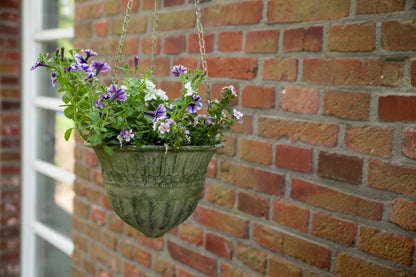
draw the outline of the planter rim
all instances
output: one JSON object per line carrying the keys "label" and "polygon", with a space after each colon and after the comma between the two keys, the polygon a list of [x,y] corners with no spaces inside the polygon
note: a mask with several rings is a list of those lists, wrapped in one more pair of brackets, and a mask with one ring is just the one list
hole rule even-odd
{"label": "planter rim", "polygon": [[[115,151],[121,152],[124,151],[155,151],[166,152],[166,150],[165,146],[157,145],[128,145],[126,146],[110,146],[114,152]],[[224,145],[221,141],[221,143],[214,145],[198,145],[182,146],[179,151],[179,152],[186,151],[210,151],[220,149],[224,147]],[[95,149],[103,149],[103,147],[101,146],[93,146],[88,143],[85,143],[86,146]],[[170,147],[168,147],[168,151],[175,151]]]}

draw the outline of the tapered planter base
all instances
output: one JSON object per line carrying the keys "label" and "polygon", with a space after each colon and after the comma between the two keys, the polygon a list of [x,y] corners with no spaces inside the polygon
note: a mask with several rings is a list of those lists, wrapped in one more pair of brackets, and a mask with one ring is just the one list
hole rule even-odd
{"label": "tapered planter base", "polygon": [[221,144],[214,146],[185,146],[179,153],[171,150],[166,152],[164,146],[139,146],[117,147],[113,148],[114,156],[110,156],[100,147],[93,148],[101,164],[106,193],[112,205],[114,210],[121,219],[148,237],[160,237],[187,219],[194,211],[200,198],[208,164],[217,149],[222,148]]}

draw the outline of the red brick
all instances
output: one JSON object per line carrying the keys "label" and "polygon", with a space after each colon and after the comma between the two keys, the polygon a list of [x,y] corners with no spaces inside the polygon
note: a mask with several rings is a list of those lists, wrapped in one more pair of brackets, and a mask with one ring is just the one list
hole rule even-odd
{"label": "red brick", "polygon": [[318,175],[322,177],[326,177],[331,178],[336,180],[345,181],[356,184],[360,183],[362,181],[363,159],[357,157],[334,153],[324,152],[326,151],[320,151],[319,155],[318,168]]}
{"label": "red brick", "polygon": [[228,258],[226,259],[231,259],[233,255],[233,245],[232,241],[224,237],[211,232],[207,232],[206,235],[205,249],[221,257]]}
{"label": "red brick", "polygon": [[171,35],[167,35],[164,39],[163,52],[169,54],[178,54],[186,51],[186,36],[183,34],[169,34]]}
{"label": "red brick", "polygon": [[177,277],[199,277],[186,271],[185,270],[178,267],[177,268]]}
{"label": "red brick", "polygon": [[276,147],[275,163],[277,167],[289,169],[304,172],[312,172],[312,160],[313,150],[311,149],[303,148],[295,146],[285,145],[281,144],[277,144]]}
{"label": "red brick", "polygon": [[325,90],[324,94],[323,107],[323,113],[327,115],[332,115],[341,118],[345,119],[360,120],[366,120],[369,118],[370,100],[370,94],[357,92],[337,91]]}
{"label": "red brick", "polygon": [[123,264],[123,277],[136,277],[141,276],[141,272],[139,268],[132,264],[128,262],[124,261]]}
{"label": "red brick", "polygon": [[403,11],[405,8],[405,0],[386,0],[382,1],[374,0],[357,0],[357,8],[356,10],[357,14],[368,14],[383,13],[394,12]]}
{"label": "red brick", "polygon": [[[148,55],[152,54],[152,43],[153,37],[142,37],[141,40],[141,50],[142,54],[144,54]],[[157,37],[156,40],[156,45],[155,54],[159,54],[160,52],[160,37]],[[140,60],[139,63],[140,65]]]}
{"label": "red brick", "polygon": [[291,195],[294,199],[333,211],[339,212],[372,220],[380,220],[383,212],[383,204],[378,202],[366,199],[356,196],[348,194],[332,189],[324,187],[305,181],[294,178],[292,180],[292,186]]}
{"label": "red brick", "polygon": [[78,21],[88,19],[99,18],[102,16],[103,12],[103,4],[99,2],[100,3],[89,3],[81,5],[76,5],[75,10],[75,20]]}
{"label": "red brick", "polygon": [[236,254],[237,258],[241,260],[245,265],[249,267],[253,270],[262,274],[265,274],[266,270],[267,260],[267,256],[265,253],[251,247],[246,246],[239,243],[238,243],[236,247]]}
{"label": "red brick", "polygon": [[257,30],[255,31],[248,31],[246,34],[245,53],[276,53],[278,49],[279,30]]}
{"label": "red brick", "polygon": [[168,7],[178,5],[183,5],[185,2],[185,0],[165,0],[163,1],[164,7]]}
{"label": "red brick", "polygon": [[399,277],[410,276],[405,274],[401,272],[398,272],[390,268],[364,260],[347,254],[342,252],[339,252],[336,259],[336,265],[335,272],[340,276],[352,277],[359,276],[366,276],[389,277]]}
{"label": "red brick", "polygon": [[189,9],[185,10],[181,9],[179,10],[175,10],[166,12],[162,12],[159,14],[159,18],[158,31],[166,31],[195,28],[195,13],[194,9]]}
{"label": "red brick", "polygon": [[207,256],[203,255],[196,251],[190,249],[179,244],[169,241],[168,244],[168,249],[170,254],[172,258],[192,268],[197,270],[210,276],[215,276],[216,272],[216,260]]}
{"label": "red brick", "polygon": [[174,277],[176,276],[175,271],[175,265],[167,260],[158,256],[156,256],[154,266],[154,271],[160,274],[165,277]]}
{"label": "red brick", "polygon": [[294,22],[311,21],[333,19],[340,18],[348,16],[350,7],[349,1],[345,0],[294,0],[290,1],[280,0],[268,0],[267,19],[268,23],[285,22]]}
{"label": "red brick", "polygon": [[228,161],[221,161],[221,180],[245,188],[251,188],[256,191],[283,196],[285,188],[284,180],[284,176],[268,171],[239,164]]}
{"label": "red brick", "polygon": [[109,15],[114,15],[119,13],[120,11],[119,7],[119,3],[114,1],[103,1],[104,14],[108,16]]}
{"label": "red brick", "polygon": [[355,223],[339,219],[328,214],[323,213],[319,212],[314,212],[313,217],[312,234],[347,246],[351,246],[354,245],[355,239],[357,232],[357,224]]}
{"label": "red brick", "polygon": [[368,126],[363,126],[351,125],[347,127],[345,138],[345,146],[349,149],[361,153],[378,156],[386,157],[390,157],[392,149],[392,143],[394,130],[387,128],[383,128]]}
{"label": "red brick", "polygon": [[144,245],[155,250],[162,250],[164,246],[164,241],[163,237],[157,238],[151,238],[147,237],[142,233],[138,231],[129,225],[124,223],[125,227],[125,232],[124,232],[127,236],[131,236],[138,242],[142,245]]}
{"label": "red brick", "polygon": [[314,83],[332,85],[360,85],[383,86],[397,86],[401,84],[403,73],[403,65],[396,63],[388,62],[378,59],[366,59],[361,62],[359,59],[353,58],[330,58],[326,59],[316,58],[305,58],[303,66],[303,77],[304,81]]}
{"label": "red brick", "polygon": [[272,277],[278,277],[282,276],[287,277],[301,277],[301,275],[302,269],[299,267],[287,261],[277,257],[271,256],[269,256],[269,263],[268,268],[269,276]]}
{"label": "red brick", "polygon": [[416,21],[388,21],[382,23],[382,45],[384,49],[389,50],[416,50]]}
{"label": "red brick", "polygon": [[275,229],[270,228],[269,226],[261,225],[257,223],[254,223],[253,228],[253,238],[257,243],[274,251],[282,253],[301,260],[314,266],[328,270],[330,262],[330,252],[327,248],[312,242],[304,240],[304,239],[287,234]]}
{"label": "red brick", "polygon": [[416,231],[416,203],[414,202],[399,198],[397,198],[393,200],[392,207],[391,221],[396,224],[407,230]]}
{"label": "red brick", "polygon": [[91,209],[91,217],[92,221],[96,222],[97,224],[101,225],[105,223],[105,211],[102,209],[96,206],[92,206]]}
{"label": "red brick", "polygon": [[416,129],[410,128],[404,128],[402,134],[402,143],[401,150],[404,155],[410,158],[415,159],[416,159]]}
{"label": "red brick", "polygon": [[[193,53],[200,53],[200,49],[199,38],[198,34],[194,33],[188,35],[188,52]],[[213,51],[213,47],[214,37],[213,33],[208,33],[210,34],[204,34],[204,42],[206,54]]]}
{"label": "red brick", "polygon": [[123,222],[115,213],[112,213],[108,215],[107,220],[107,225],[109,229],[115,232],[120,233],[122,232]]}
{"label": "red brick", "polygon": [[93,167],[97,165],[98,164],[98,160],[96,155],[94,151],[90,148],[85,148],[84,151],[84,161],[89,165]]}
{"label": "red brick", "polygon": [[237,140],[235,137],[225,136],[225,134],[222,138],[222,139],[224,143],[224,148],[221,149],[216,151],[216,154],[223,154],[228,156],[233,157],[236,155],[236,150]]}
{"label": "red brick", "polygon": [[186,223],[179,225],[178,230],[179,228],[179,237],[183,240],[198,246],[201,246],[203,242],[203,229],[197,227],[190,224],[184,224]]}
{"label": "red brick", "polygon": [[243,32],[239,31],[223,31],[225,32],[220,32],[218,35],[218,49],[223,52],[227,52],[240,51],[242,50],[243,34]]}
{"label": "red brick", "polygon": [[239,141],[239,156],[244,160],[255,162],[263,164],[271,164],[272,158],[272,147],[270,142],[266,141],[249,139],[247,138],[241,138]]}
{"label": "red brick", "polygon": [[263,80],[286,81],[296,81],[297,75],[297,58],[286,58],[266,57],[264,58],[263,73]]}
{"label": "red brick", "polygon": [[308,114],[317,114],[319,107],[319,89],[308,88],[296,87],[284,87],[280,97],[280,102],[281,110],[286,111]]}
{"label": "red brick", "polygon": [[141,247],[135,246],[134,245],[133,256],[134,260],[145,266],[150,268],[152,263],[152,255],[150,251],[148,251]]}
{"label": "red brick", "polygon": [[244,117],[243,123],[241,124],[235,124],[231,127],[231,131],[234,132],[239,133],[252,134],[253,132],[253,116],[249,114],[245,114]]}
{"label": "red brick", "polygon": [[370,227],[364,226],[360,226],[360,234],[359,241],[358,245],[360,249],[371,254],[403,264],[409,266],[412,264],[412,257],[414,240],[405,237],[385,232],[381,232],[376,229]]}
{"label": "red brick", "polygon": [[262,16],[262,10],[263,8],[262,1],[244,1],[246,2],[228,3],[224,4],[220,4],[202,9],[202,17],[203,25],[209,27],[213,26],[234,25],[242,25],[253,24],[257,23],[261,20]]}
{"label": "red brick", "polygon": [[378,104],[378,115],[380,120],[389,121],[416,122],[416,109],[414,109],[416,102],[416,96],[389,95],[387,96],[380,96]]}
{"label": "red brick", "polygon": [[242,95],[242,105],[247,107],[267,109],[275,108],[275,90],[273,86],[255,85],[246,85],[243,90]]}
{"label": "red brick", "polygon": [[94,33],[99,36],[107,36],[109,32],[108,21],[106,20],[101,20],[103,21],[98,21],[94,22]]}
{"label": "red brick", "polygon": [[307,232],[308,228],[309,214],[309,209],[299,206],[295,204],[279,200],[275,200],[273,204],[273,220],[278,223],[288,226],[288,227],[297,229],[303,232]]}
{"label": "red brick", "polygon": [[323,26],[312,26],[305,29],[304,27],[299,28],[289,29],[284,31],[283,42],[283,52],[298,51],[320,51],[322,48]]}
{"label": "red brick", "polygon": [[411,85],[412,87],[416,87],[416,59],[412,59],[411,62],[410,75],[411,81]]}
{"label": "red brick", "polygon": [[370,159],[369,164],[368,181],[368,185],[375,188],[387,190],[403,194],[412,195],[412,196],[416,195],[416,180],[414,176],[416,175],[416,167],[412,166],[397,164],[390,163],[379,160]]}
{"label": "red brick", "polygon": [[221,262],[221,273],[220,277],[253,277],[255,276],[248,273],[247,272],[236,268],[223,262]]}
{"label": "red brick", "polygon": [[248,230],[249,224],[248,220],[238,216],[216,210],[210,209],[204,207],[198,206],[193,215],[193,219],[197,222],[209,227],[216,229],[228,234],[243,238],[248,238]]}
{"label": "red brick", "polygon": [[330,26],[329,33],[329,38],[328,47],[330,51],[371,51],[375,49],[375,23],[355,23],[357,24],[337,25]]}
{"label": "red brick", "polygon": [[229,208],[233,208],[234,206],[235,198],[235,194],[234,190],[231,189],[221,185],[214,184],[210,184],[207,189],[206,193],[206,197],[208,201],[215,204]]}
{"label": "red brick", "polygon": [[238,193],[238,210],[242,211],[243,212],[248,213],[261,218],[263,217],[267,219],[269,218],[270,205],[270,201],[268,198],[253,194],[248,192],[242,191]]}
{"label": "red brick", "polygon": [[207,57],[207,61],[209,73],[210,77],[223,77],[243,79],[254,79],[257,75],[258,67],[258,63],[257,58],[253,57]]}
{"label": "red brick", "polygon": [[310,144],[328,146],[336,146],[338,135],[338,126],[335,124],[312,122],[292,120],[269,117],[259,117],[258,122],[258,135],[268,138],[279,139],[282,137],[286,137],[294,142],[299,140]]}

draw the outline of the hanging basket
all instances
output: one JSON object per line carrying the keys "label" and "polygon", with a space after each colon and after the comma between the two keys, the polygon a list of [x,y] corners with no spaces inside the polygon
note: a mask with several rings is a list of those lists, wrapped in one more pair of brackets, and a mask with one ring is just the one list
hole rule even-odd
{"label": "hanging basket", "polygon": [[153,238],[162,236],[167,232],[187,219],[194,211],[200,198],[208,164],[215,151],[224,146],[221,144],[213,146],[184,146],[180,152],[168,151],[162,146],[141,146],[113,147],[114,155],[110,156],[100,147],[93,148],[101,164],[106,193],[114,210],[121,219],[147,236]]}

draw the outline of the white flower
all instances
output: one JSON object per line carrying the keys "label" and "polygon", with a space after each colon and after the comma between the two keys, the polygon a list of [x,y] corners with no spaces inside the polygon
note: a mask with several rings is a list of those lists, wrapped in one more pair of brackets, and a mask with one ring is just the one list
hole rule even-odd
{"label": "white flower", "polygon": [[187,91],[185,95],[186,96],[193,96],[191,95],[195,94],[195,92],[192,87],[192,84],[189,82],[188,81],[185,85],[185,87]]}
{"label": "white flower", "polygon": [[145,97],[144,98],[146,102],[148,102],[152,100],[156,100],[157,98],[156,94],[152,93],[146,93]]}
{"label": "white flower", "polygon": [[166,92],[160,89],[157,89],[155,92],[156,95],[160,97],[159,98],[165,101],[167,101],[169,99],[167,95],[166,96]]}

